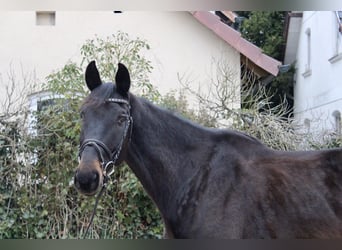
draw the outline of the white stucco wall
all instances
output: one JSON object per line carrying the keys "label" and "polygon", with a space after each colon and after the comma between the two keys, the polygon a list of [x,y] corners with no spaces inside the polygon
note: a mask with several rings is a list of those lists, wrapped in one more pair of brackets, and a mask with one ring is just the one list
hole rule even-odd
{"label": "white stucco wall", "polygon": [[236,82],[239,87],[240,54],[211,31],[201,24],[188,12],[125,12],[118,14],[109,11],[105,12],[94,11],[90,12],[56,11],[56,24],[52,26],[36,26],[36,16],[34,11],[0,11],[0,18],[0,72],[2,79],[2,83],[0,87],[0,98],[4,98],[4,86],[6,82],[7,75],[11,68],[20,77],[21,68],[26,72],[35,72],[36,81],[41,82],[53,70],[59,69],[69,60],[76,61],[80,59],[79,49],[86,40],[92,38],[96,35],[100,37],[106,37],[120,30],[129,34],[131,38],[140,37],[146,39],[151,47],[148,56],[154,68],[150,78],[151,82],[163,93],[180,87],[176,74],[182,75],[186,73],[187,77],[192,80],[194,87],[197,83],[208,84],[213,72],[212,58],[229,60],[236,71]]}
{"label": "white stucco wall", "polygon": [[[303,21],[300,33],[297,57],[297,68],[296,81],[294,90],[295,98],[295,105],[294,110],[296,119],[300,124],[304,124],[305,119],[310,122],[310,132],[326,130],[334,130],[336,125],[333,115],[334,111],[342,112],[342,82],[341,78],[342,66],[342,59],[338,60],[342,52],[342,34],[338,32],[337,20],[334,11],[305,11],[303,14]],[[311,45],[310,54],[310,67],[311,73],[305,69],[308,62],[308,39],[307,34],[310,29],[310,41]]]}

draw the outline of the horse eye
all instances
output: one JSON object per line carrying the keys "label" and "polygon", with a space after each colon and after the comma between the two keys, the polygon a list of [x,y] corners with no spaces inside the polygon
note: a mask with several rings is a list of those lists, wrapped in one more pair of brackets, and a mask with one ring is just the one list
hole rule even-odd
{"label": "horse eye", "polygon": [[80,112],[80,118],[83,119],[84,117],[84,112]]}
{"label": "horse eye", "polygon": [[126,121],[127,121],[127,115],[121,115],[118,120],[118,124],[121,125]]}

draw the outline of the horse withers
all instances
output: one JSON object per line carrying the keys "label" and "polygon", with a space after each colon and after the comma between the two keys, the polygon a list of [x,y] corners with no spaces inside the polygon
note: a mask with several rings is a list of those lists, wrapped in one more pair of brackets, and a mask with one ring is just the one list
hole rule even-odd
{"label": "horse withers", "polygon": [[342,149],[290,152],[272,150],[254,138],[240,132],[224,129],[211,129],[195,124],[130,93],[130,73],[123,64],[119,64],[114,83],[102,83],[94,60],[87,67],[85,75],[86,83],[91,92],[81,107],[82,127],[80,143],[80,162],[75,175],[75,186],[82,194],[93,195],[98,192],[107,177],[108,166],[117,165],[125,161],[135,174],[157,206],[163,218],[167,238],[342,238]]}

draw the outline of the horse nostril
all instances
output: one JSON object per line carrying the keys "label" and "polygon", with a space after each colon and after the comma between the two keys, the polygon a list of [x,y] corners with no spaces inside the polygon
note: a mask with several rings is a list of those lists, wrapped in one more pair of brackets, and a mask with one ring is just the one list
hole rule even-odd
{"label": "horse nostril", "polygon": [[98,172],[95,172],[93,175],[93,181],[97,183],[99,180],[99,176]]}

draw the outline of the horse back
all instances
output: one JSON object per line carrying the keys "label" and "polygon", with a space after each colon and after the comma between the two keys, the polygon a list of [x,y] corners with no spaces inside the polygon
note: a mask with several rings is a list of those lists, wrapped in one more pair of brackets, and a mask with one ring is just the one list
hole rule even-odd
{"label": "horse back", "polygon": [[342,149],[322,150],[324,151],[292,152],[276,151],[268,148],[256,140],[244,136],[231,137],[227,140],[216,141],[211,158],[205,165],[201,180],[197,190],[200,194],[193,194],[196,199],[196,209],[184,210],[188,211],[186,219],[192,225],[192,234],[201,237],[235,238],[342,238]]}
{"label": "horse back", "polygon": [[[342,149],[337,149],[320,151],[300,152],[294,152],[274,151],[260,146],[260,149],[254,149],[255,153],[251,153],[251,157],[242,157],[232,165],[235,175],[232,185],[236,193],[230,196],[235,196],[235,201],[231,197],[230,202],[223,203],[225,211],[230,211],[234,206],[238,206],[240,211],[237,212],[241,224],[240,233],[242,237],[253,238],[257,237],[284,238],[342,238]],[[254,144],[247,150],[253,152],[253,147],[259,147]]]}

